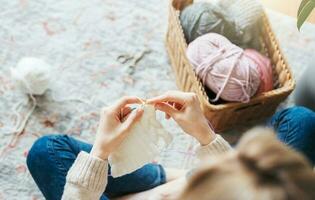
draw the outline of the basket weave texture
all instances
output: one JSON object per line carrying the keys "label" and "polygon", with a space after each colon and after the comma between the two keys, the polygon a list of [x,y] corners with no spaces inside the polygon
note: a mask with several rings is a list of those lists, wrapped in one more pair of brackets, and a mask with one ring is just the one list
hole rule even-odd
{"label": "basket weave texture", "polygon": [[280,103],[283,102],[294,89],[295,85],[291,71],[280,49],[279,44],[272,29],[266,13],[263,16],[262,30],[259,39],[263,47],[263,53],[271,59],[273,71],[274,89],[271,91],[259,94],[253,97],[248,103],[228,102],[221,104],[213,104],[210,102],[204,86],[196,75],[192,66],[186,56],[187,45],[179,18],[180,11],[176,10],[170,2],[169,10],[168,29],[166,36],[166,47],[172,67],[176,77],[176,83],[180,90],[187,92],[193,92],[197,94],[201,102],[201,106],[204,114],[216,132],[220,132],[235,127],[246,124],[251,121],[265,119],[269,117],[273,114]]}

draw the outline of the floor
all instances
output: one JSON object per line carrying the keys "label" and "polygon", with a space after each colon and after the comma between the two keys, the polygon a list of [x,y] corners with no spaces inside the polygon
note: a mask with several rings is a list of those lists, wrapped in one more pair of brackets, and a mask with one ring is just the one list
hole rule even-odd
{"label": "floor", "polygon": [[[4,0],[0,3],[4,9],[0,14],[0,39],[2,47],[0,53],[0,199],[43,199],[43,198],[30,176],[25,164],[25,160],[29,149],[34,141],[40,136],[50,133],[65,133],[92,142],[97,124],[99,109],[124,95],[137,95],[144,98],[154,96],[168,90],[176,89],[174,78],[164,46],[164,40],[167,24],[167,0],[122,0],[118,1],[106,0],[83,0],[79,2],[75,0],[62,0],[58,1],[50,0]],[[31,56],[43,58],[55,68],[52,72],[55,76],[54,83],[50,91],[43,97],[39,99],[39,105],[31,117],[23,134],[18,137],[14,137],[11,131],[17,121],[14,112],[16,105],[27,100],[15,87],[10,77],[10,68],[15,66],[19,59],[25,56]],[[315,49],[315,26],[307,24],[303,27],[301,33],[296,30],[295,19],[272,12],[268,12],[278,38],[297,80],[301,73],[311,62]],[[169,167],[185,168],[193,157],[193,149],[195,141],[182,133],[173,121],[164,121],[160,112],[159,117],[164,125],[174,137],[174,141],[157,160]],[[25,114],[27,107],[23,107],[20,113]]]}

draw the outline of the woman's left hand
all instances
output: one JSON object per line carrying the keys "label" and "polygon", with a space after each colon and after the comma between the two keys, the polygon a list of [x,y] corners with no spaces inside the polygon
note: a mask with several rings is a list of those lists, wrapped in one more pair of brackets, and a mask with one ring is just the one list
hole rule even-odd
{"label": "woman's left hand", "polygon": [[190,93],[178,91],[168,91],[168,92],[160,96],[152,98],[147,100],[146,103],[155,105],[155,108],[165,113],[167,118],[173,118],[182,129],[188,134],[192,136],[198,140],[201,145],[206,145],[213,141],[217,137],[213,130],[209,127],[207,119],[203,115],[200,105],[201,105],[198,96],[194,93]]}
{"label": "woman's left hand", "polygon": [[131,127],[140,119],[143,113],[143,109],[139,108],[133,111],[127,104],[139,104],[143,102],[137,97],[132,97],[128,96],[130,97],[125,97],[119,100],[113,105],[102,109],[100,115],[100,123],[97,132],[94,144],[90,154],[94,156],[98,157],[104,160],[106,160],[111,152],[113,152],[117,147],[126,137],[130,131]]}

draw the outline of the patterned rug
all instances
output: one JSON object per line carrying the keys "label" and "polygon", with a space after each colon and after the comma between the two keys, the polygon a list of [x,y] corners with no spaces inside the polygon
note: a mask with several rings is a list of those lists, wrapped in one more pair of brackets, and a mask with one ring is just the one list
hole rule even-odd
{"label": "patterned rug", "polygon": [[[98,120],[98,112],[101,107],[110,104],[124,95],[137,95],[144,98],[151,97],[176,88],[175,81],[164,46],[164,40],[167,24],[167,0],[121,0],[117,1],[107,0],[62,0],[58,1],[48,0],[4,0],[0,3],[3,9],[0,15],[0,40],[2,48],[0,50],[0,199],[44,199],[29,174],[25,162],[28,151],[32,144],[38,137],[51,133],[65,133],[90,142],[93,141]],[[15,67],[18,61],[25,56],[42,58],[52,65],[55,77],[53,87],[45,96],[38,99],[38,105],[31,117],[23,133],[17,137],[12,136],[12,128],[16,125],[17,118],[14,112],[19,104],[27,101],[27,97],[20,93],[15,87],[10,76],[10,68]],[[285,53],[297,77],[311,58],[315,48],[314,26],[306,25],[301,33],[296,31],[294,19],[273,13],[269,13]],[[173,143],[166,149],[158,160],[169,167],[185,168],[193,157],[193,146],[197,143],[193,139],[184,134],[173,121],[163,120],[163,116],[160,112],[158,118],[174,137]],[[27,107],[23,107],[22,116],[26,114]]]}

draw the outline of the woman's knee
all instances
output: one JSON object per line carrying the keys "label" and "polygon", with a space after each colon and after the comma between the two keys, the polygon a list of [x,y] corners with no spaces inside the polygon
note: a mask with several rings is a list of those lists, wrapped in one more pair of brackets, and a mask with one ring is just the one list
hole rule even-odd
{"label": "woman's knee", "polygon": [[48,136],[43,136],[37,139],[32,146],[29,151],[26,160],[28,168],[31,173],[35,170],[36,166],[37,165],[43,160],[41,159],[46,157],[48,153],[47,146],[48,141],[54,136],[50,135],[46,135]]}
{"label": "woman's knee", "polygon": [[49,155],[49,153],[53,150],[49,149],[52,148],[54,142],[58,140],[67,140],[67,136],[63,135],[46,135],[37,139],[32,146],[29,151],[26,160],[28,168],[31,173],[35,170],[39,170],[42,169],[43,165],[48,164],[50,164],[46,162],[50,162]]}
{"label": "woman's knee", "polygon": [[292,147],[296,150],[302,153],[315,163],[315,159],[315,113],[312,111],[304,107],[293,107],[281,111],[275,114],[271,121],[271,122],[277,133],[279,140]]}
{"label": "woman's knee", "polygon": [[291,124],[289,124],[289,128],[295,129],[295,130],[300,132],[306,135],[310,136],[315,134],[315,113],[309,109],[304,107],[299,106],[295,106],[297,107],[288,108],[286,112],[286,115],[284,116],[287,120],[286,121]]}
{"label": "woman's knee", "polygon": [[307,141],[311,138],[315,137],[315,113],[304,107],[297,106],[288,108],[278,112],[274,115],[269,123],[275,130],[277,133],[278,138],[282,141],[287,144],[295,144]]}
{"label": "woman's knee", "polygon": [[302,118],[307,118],[314,117],[315,115],[315,113],[311,110],[305,107],[301,106],[295,106],[293,107],[285,109],[288,110],[289,114],[297,116],[295,115],[297,115],[301,117]]}
{"label": "woman's knee", "polygon": [[272,117],[270,124],[274,127],[276,131],[280,131],[284,130],[286,132],[291,131],[286,129],[290,129],[293,130],[291,129],[307,130],[307,132],[314,132],[315,128],[314,123],[315,125],[315,113],[307,108],[299,106],[295,106],[295,107],[288,108],[278,112]]}
{"label": "woman's knee", "polygon": [[68,170],[65,166],[62,160],[62,154],[66,151],[71,153],[70,138],[64,135],[48,135],[40,138],[35,141],[33,145],[29,151],[27,158],[27,165],[30,172],[35,182],[47,200],[48,199],[61,199],[62,194],[65,181],[66,174]]}

